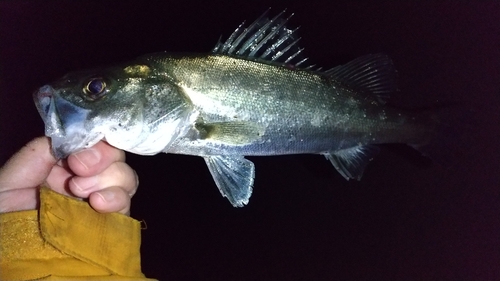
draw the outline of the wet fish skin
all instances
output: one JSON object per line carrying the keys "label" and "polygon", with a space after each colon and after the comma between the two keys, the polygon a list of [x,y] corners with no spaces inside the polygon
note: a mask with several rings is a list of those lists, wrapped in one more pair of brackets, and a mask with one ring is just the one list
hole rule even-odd
{"label": "wet fish skin", "polygon": [[[161,53],[146,55],[131,62],[108,68],[72,73],[49,85],[44,86],[34,93],[35,102],[46,126],[46,135],[51,137],[54,154],[61,158],[104,139],[113,146],[136,154],[151,155],[161,152],[195,155],[203,157],[221,193],[235,206],[247,205],[252,190],[255,168],[244,156],[254,156],[308,153],[324,155],[346,179],[360,179],[365,166],[379,151],[374,144],[385,143],[398,143],[421,144],[427,142],[432,132],[428,116],[405,113],[383,104],[387,94],[395,90],[395,71],[391,61],[385,54],[369,55],[324,72],[312,67],[299,67],[303,60],[293,63],[301,49],[297,47],[294,33],[285,26],[286,21],[281,14],[271,19],[262,17],[245,29],[238,28],[225,43],[219,42],[210,54],[177,54]],[[290,50],[287,56],[279,58]]]}
{"label": "wet fish skin", "polygon": [[[321,154],[367,144],[392,142],[407,143],[421,143],[426,136],[427,128],[412,116],[382,105],[375,95],[355,91],[317,72],[306,70],[291,70],[284,67],[259,63],[225,56],[216,55],[212,56],[160,57],[152,56],[147,60],[156,61],[167,75],[179,81],[181,94],[187,96],[203,122],[208,124],[233,123],[243,124],[244,129],[255,126],[258,133],[247,143],[232,142],[226,138],[223,142],[218,139],[229,135],[200,138],[196,133],[194,138],[179,138],[168,152],[198,155],[271,155],[305,153]],[[377,59],[388,60],[385,55],[376,55]],[[193,73],[203,73],[203,75],[193,75]]]}

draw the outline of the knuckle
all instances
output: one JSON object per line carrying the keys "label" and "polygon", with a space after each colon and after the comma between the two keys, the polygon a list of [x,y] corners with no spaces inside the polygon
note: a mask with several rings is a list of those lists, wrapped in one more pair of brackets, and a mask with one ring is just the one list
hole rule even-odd
{"label": "knuckle", "polygon": [[116,162],[112,164],[112,165],[106,173],[105,181],[102,186],[117,186],[128,191],[137,188],[138,182],[138,178],[136,172],[129,166],[123,162]]}

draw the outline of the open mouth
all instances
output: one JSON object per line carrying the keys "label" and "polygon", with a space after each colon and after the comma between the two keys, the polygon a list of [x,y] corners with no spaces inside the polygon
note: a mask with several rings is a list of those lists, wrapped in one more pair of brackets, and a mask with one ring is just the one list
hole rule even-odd
{"label": "open mouth", "polygon": [[54,99],[54,90],[50,85],[45,85],[33,94],[34,101],[40,115],[45,125],[45,135],[51,137],[60,136],[60,137],[64,135],[64,131],[60,120],[58,116]]}
{"label": "open mouth", "polygon": [[48,85],[41,87],[37,92],[36,90],[33,94],[33,98],[38,111],[44,122],[44,124],[49,113],[49,110],[52,99],[53,88]]}
{"label": "open mouth", "polygon": [[49,84],[42,87],[33,94],[34,101],[38,111],[45,124],[45,135],[51,138],[51,145],[54,156],[59,159],[67,157],[70,154],[89,146],[96,142],[91,134],[86,131],[84,127],[84,123],[87,117],[88,110],[81,108],[58,96],[55,90]]}

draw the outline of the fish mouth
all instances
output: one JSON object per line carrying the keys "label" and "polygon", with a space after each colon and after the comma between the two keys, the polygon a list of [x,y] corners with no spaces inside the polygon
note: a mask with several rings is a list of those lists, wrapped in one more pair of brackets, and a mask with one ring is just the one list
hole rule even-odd
{"label": "fish mouth", "polygon": [[84,123],[88,115],[89,110],[78,107],[66,100],[58,96],[56,90],[49,85],[45,85],[33,94],[34,101],[38,111],[45,125],[45,135],[51,139],[52,152],[57,159],[65,158],[72,153],[87,147],[91,146],[99,141],[95,136],[86,132],[84,127]]}
{"label": "fish mouth", "polygon": [[55,90],[49,85],[45,85],[33,94],[34,101],[38,111],[45,125],[45,135],[51,137],[60,136],[64,136],[64,131],[60,120],[57,114],[55,106],[54,97]]}

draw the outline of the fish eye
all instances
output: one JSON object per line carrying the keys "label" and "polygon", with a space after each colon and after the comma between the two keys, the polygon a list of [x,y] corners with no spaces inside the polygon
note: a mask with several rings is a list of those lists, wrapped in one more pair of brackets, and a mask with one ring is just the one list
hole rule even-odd
{"label": "fish eye", "polygon": [[106,86],[106,84],[103,78],[97,77],[99,78],[92,78],[88,81],[83,90],[84,92],[90,99],[95,100],[101,97],[105,94]]}

